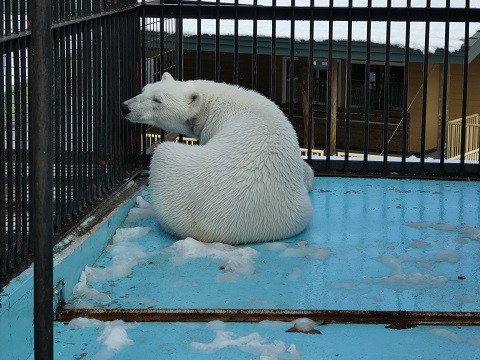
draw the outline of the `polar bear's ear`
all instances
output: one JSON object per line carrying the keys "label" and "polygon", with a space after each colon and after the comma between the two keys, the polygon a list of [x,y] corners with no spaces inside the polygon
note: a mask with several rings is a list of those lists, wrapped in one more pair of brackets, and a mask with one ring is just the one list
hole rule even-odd
{"label": "polar bear's ear", "polygon": [[191,91],[189,95],[190,105],[195,105],[199,104],[200,97],[200,93],[196,91]]}
{"label": "polar bear's ear", "polygon": [[167,81],[174,80],[174,79],[171,75],[170,73],[166,72],[162,75],[161,80],[162,81]]}

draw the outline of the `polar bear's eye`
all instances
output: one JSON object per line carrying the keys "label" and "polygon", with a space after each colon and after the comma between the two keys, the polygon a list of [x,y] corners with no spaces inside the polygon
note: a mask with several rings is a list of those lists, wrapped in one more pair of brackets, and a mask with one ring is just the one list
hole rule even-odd
{"label": "polar bear's eye", "polygon": [[155,98],[154,97],[153,101],[160,104],[163,102],[159,99]]}

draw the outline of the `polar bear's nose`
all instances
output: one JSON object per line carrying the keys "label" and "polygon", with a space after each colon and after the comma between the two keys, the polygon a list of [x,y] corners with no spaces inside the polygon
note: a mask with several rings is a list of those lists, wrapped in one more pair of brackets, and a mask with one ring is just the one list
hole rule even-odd
{"label": "polar bear's nose", "polygon": [[120,105],[120,109],[121,109],[123,115],[128,115],[126,114],[130,113],[130,109],[129,109],[128,105],[125,104],[127,103],[123,103]]}

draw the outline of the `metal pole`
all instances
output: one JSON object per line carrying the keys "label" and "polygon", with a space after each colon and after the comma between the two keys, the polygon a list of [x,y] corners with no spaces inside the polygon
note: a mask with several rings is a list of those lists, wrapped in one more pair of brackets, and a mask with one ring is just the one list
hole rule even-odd
{"label": "metal pole", "polygon": [[35,358],[44,360],[53,359],[53,258],[52,254],[53,222],[53,150],[52,146],[53,122],[51,109],[52,105],[52,75],[53,61],[51,21],[51,0],[36,0],[30,2],[31,30],[30,82],[31,90],[30,106],[31,122],[31,169],[32,173],[31,192],[31,230],[30,235],[34,244],[34,350]]}

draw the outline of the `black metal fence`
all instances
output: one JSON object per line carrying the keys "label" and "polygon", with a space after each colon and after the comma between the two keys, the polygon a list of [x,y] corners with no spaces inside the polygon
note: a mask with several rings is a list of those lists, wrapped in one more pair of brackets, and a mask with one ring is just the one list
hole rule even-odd
{"label": "black metal fence", "polygon": [[[297,6],[295,0],[270,2],[253,0],[250,4],[236,0],[232,3],[160,0],[146,3],[145,15],[153,21],[160,21],[167,18],[177,18],[177,78],[186,80],[201,78],[238,84],[257,90],[278,103],[284,103],[287,114],[299,133],[306,133],[304,146],[308,148],[308,160],[318,173],[359,175],[444,177],[449,178],[479,178],[480,163],[465,158],[466,117],[479,106],[480,100],[474,93],[479,74],[474,68],[478,66],[476,37],[469,30],[478,28],[480,9],[468,0],[460,9],[456,3],[447,0],[445,6],[435,8],[429,0],[424,8],[413,7],[410,0],[401,8],[392,8],[392,2],[387,0],[387,7],[377,7],[374,1],[368,1],[368,7],[353,7],[353,1],[348,1],[349,7],[336,6],[333,0],[312,1],[306,6]],[[447,123],[454,111],[448,107],[453,95],[462,121],[461,154],[459,161],[447,161],[445,154],[447,134]],[[326,64],[326,107],[315,111],[315,84],[319,80],[314,66],[319,59]],[[303,114],[296,113],[297,84],[303,81],[306,98]],[[462,28],[460,36],[463,46],[451,50],[451,29],[459,24]],[[441,31],[436,28],[435,36],[443,36],[443,43],[434,50],[428,51],[433,37],[430,29],[433,24],[442,24]],[[363,109],[362,127],[358,127],[358,118],[353,128],[351,108]],[[364,40],[354,39],[353,23],[364,23]],[[360,86],[357,78],[352,77],[352,64],[360,61],[363,67]],[[304,59],[308,67],[303,76],[298,74],[297,59]],[[325,39],[315,39],[317,26],[325,30]],[[403,25],[402,34],[392,34],[392,25]],[[324,150],[324,158],[312,156],[313,148]],[[338,39],[333,32],[342,27],[346,33]],[[260,27],[270,26],[268,34],[260,33]],[[322,111],[325,115],[320,126],[316,122]],[[452,81],[454,70],[458,73],[457,65],[461,67],[460,74]],[[381,143],[380,149],[372,149],[372,143]],[[341,126],[337,122],[337,116],[345,119]],[[374,34],[371,29],[377,24],[382,24],[383,28],[376,27]],[[230,21],[229,30],[225,30],[226,19]],[[379,35],[384,35],[384,40],[378,44]],[[285,27],[291,29],[285,39]],[[364,96],[355,96],[361,88]],[[418,31],[418,24],[422,24],[424,30]],[[437,107],[434,116],[429,109]],[[298,115],[305,120],[295,122]],[[214,22],[206,26],[205,19]],[[304,33],[298,38],[300,27]],[[399,36],[404,44],[398,44]],[[434,103],[429,99],[436,96]]]}
{"label": "black metal fence", "polygon": [[[353,0],[348,0],[348,7],[334,6],[334,0],[310,2],[309,6],[296,6],[295,0],[277,7],[277,0],[265,5],[249,4],[191,1],[139,3],[135,0],[52,0],[53,74],[52,102],[48,101],[53,113],[53,187],[54,225],[58,236],[70,228],[137,171],[148,146],[165,137],[161,131],[131,124],[120,117],[119,106],[122,101],[138,93],[144,83],[158,80],[164,71],[171,71],[179,80],[203,78],[238,84],[257,90],[278,103],[283,103],[290,120],[303,119],[294,126],[306,135],[307,159],[318,173],[370,176],[426,176],[440,178],[480,178],[480,162],[465,159],[467,116],[479,106],[478,90],[480,37],[471,34],[471,29],[480,30],[480,8],[470,8],[470,0],[460,9],[448,0],[445,7],[434,8],[428,0],[425,8],[413,8],[411,0],[406,0],[406,8],[392,8],[389,0],[386,8],[373,7],[373,0],[368,0],[368,7],[353,7]],[[30,223],[50,220],[31,204],[32,173],[38,164],[32,163],[32,143],[39,144],[32,128],[30,105],[33,96],[29,85],[32,39],[29,9],[32,3],[27,0],[2,0],[0,8],[3,19],[0,42],[3,61],[0,80],[3,89],[1,102],[0,146],[0,286],[29,263],[33,247]],[[459,105],[460,128],[460,160],[452,162],[445,160],[447,123],[455,105]],[[443,23],[444,43],[434,52],[430,53],[431,25]],[[462,23],[463,46],[450,51],[450,29]],[[413,37],[417,43],[418,35],[411,32],[418,22],[424,25],[422,51],[410,44]],[[402,47],[392,40],[392,26],[399,23],[404,25]],[[354,41],[353,27],[356,21],[365,24],[365,39]],[[437,161],[428,161],[432,133],[437,140]],[[372,161],[371,143],[381,142],[381,161]],[[385,41],[378,45],[378,29],[372,32],[375,23],[384,23]],[[201,20],[213,20],[215,31],[207,36]],[[334,35],[334,30],[341,23],[347,35],[339,40]],[[325,95],[315,95],[314,83],[325,83]],[[231,31],[223,36],[221,29],[224,20],[231,20]],[[325,26],[324,39],[315,39],[315,27]],[[434,92],[436,111],[432,121],[430,98]],[[319,158],[313,157],[313,149],[320,147],[325,156]],[[299,28],[307,29],[306,36],[297,39]],[[266,21],[271,26],[268,35],[262,33]],[[47,230],[40,235],[50,247]],[[355,97],[363,82],[364,96]],[[52,293],[47,281],[41,292]],[[355,150],[361,154],[358,162],[351,156]],[[35,93],[35,103],[42,103],[41,94]],[[407,158],[412,154],[419,156],[414,163]],[[185,29],[190,20],[196,21],[194,27]],[[395,137],[399,147],[392,150],[392,141]],[[323,122],[320,131],[317,121],[319,115]],[[251,29],[247,35],[244,30],[245,25]],[[439,77],[431,82],[432,73]],[[340,128],[337,117],[342,118]]]}
{"label": "black metal fence", "polygon": [[[120,115],[119,104],[139,92],[142,85],[141,52],[141,13],[136,0],[56,0],[52,2],[53,74],[52,104],[54,153],[53,166],[54,193],[53,197],[55,236],[54,242],[81,220],[138,170],[146,146],[142,141],[142,128],[124,120]],[[31,62],[29,2],[25,0],[1,0],[1,9],[4,20],[0,40],[3,63],[0,81],[3,89],[1,102],[0,146],[0,286],[30,263],[33,247],[30,225],[32,216],[43,216],[31,207],[31,140],[37,135],[31,131],[29,72],[29,59]]]}

